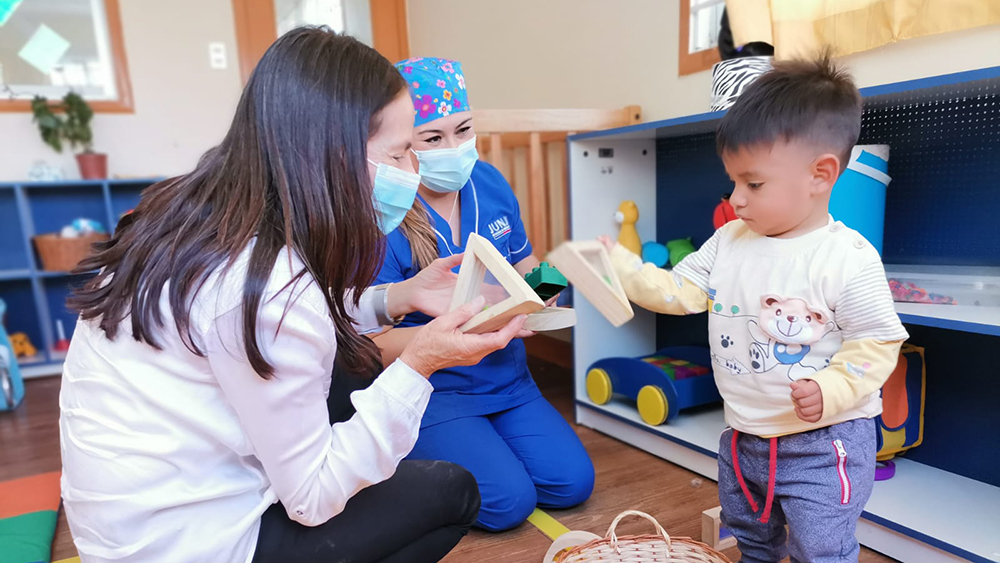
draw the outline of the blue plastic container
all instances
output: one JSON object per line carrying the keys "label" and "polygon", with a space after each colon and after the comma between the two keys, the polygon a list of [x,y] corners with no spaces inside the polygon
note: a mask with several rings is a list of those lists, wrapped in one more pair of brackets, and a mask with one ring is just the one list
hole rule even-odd
{"label": "blue plastic container", "polygon": [[886,190],[891,179],[888,174],[889,145],[859,145],[854,147],[849,164],[833,188],[830,203],[830,212],[833,217],[863,235],[876,249],[881,256],[883,243],[886,196]]}
{"label": "blue plastic container", "polygon": [[[12,410],[20,404],[24,396],[24,386],[16,356],[10,343],[4,326],[0,322],[0,412]],[[5,301],[0,298],[0,319],[4,318],[7,308]]]}

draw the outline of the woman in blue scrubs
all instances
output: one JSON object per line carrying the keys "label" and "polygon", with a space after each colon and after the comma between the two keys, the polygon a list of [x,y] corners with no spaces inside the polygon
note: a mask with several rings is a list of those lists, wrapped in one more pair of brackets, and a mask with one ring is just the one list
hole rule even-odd
{"label": "woman in blue scrubs", "polygon": [[[429,379],[435,388],[422,420],[418,441],[408,458],[452,461],[468,469],[478,481],[482,500],[477,526],[497,532],[517,526],[537,507],[566,508],[584,502],[593,490],[594,472],[591,460],[571,427],[540,393],[527,367],[524,342],[515,340],[476,365],[438,371]],[[522,223],[518,202],[509,184],[497,169],[477,157],[471,109],[460,62],[435,58],[410,59],[396,64],[408,84],[415,111],[413,150],[414,167],[422,178],[416,203],[399,228],[388,235],[385,259],[376,283],[391,283],[409,279],[436,258],[462,253],[470,233],[477,233],[493,244],[522,276],[538,265]],[[417,329],[431,319],[424,314],[409,314],[394,328],[374,338],[387,363],[392,362]]]}

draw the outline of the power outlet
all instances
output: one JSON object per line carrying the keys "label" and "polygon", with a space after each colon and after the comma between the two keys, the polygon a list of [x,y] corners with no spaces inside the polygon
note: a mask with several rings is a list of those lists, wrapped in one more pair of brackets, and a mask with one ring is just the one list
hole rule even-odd
{"label": "power outlet", "polygon": [[228,65],[226,49],[225,43],[221,42],[209,42],[209,56],[210,68],[215,69],[226,69]]}

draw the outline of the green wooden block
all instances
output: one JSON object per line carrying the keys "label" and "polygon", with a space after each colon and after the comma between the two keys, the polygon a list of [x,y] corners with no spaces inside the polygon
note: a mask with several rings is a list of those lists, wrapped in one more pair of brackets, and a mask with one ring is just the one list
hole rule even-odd
{"label": "green wooden block", "polygon": [[529,285],[544,302],[557,295],[568,286],[568,280],[557,269],[551,266],[546,262],[542,262],[539,266],[535,268],[525,276],[525,280]]}

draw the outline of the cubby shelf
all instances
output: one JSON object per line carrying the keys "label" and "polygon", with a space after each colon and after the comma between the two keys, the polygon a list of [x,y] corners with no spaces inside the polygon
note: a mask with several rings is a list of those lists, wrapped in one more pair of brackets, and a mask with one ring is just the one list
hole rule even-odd
{"label": "cubby shelf", "polygon": [[24,332],[38,351],[35,356],[18,359],[22,375],[27,378],[60,373],[65,353],[53,350],[56,332],[55,321],[61,319],[67,338],[71,337],[76,316],[66,308],[65,301],[73,286],[81,283],[95,272],[79,274],[43,271],[31,238],[35,235],[56,232],[76,218],[84,217],[101,222],[106,228],[113,229],[120,215],[137,205],[140,192],[158,179],[130,179],[124,180],[45,182],[0,182],[0,240],[5,241],[0,246],[0,295],[7,303],[6,329],[9,333]]}
{"label": "cubby shelf", "polygon": [[[896,477],[876,485],[857,532],[864,545],[905,562],[967,561],[1000,562],[1000,437],[987,430],[998,426],[995,337],[1000,335],[1000,307],[897,303],[896,308],[914,343],[926,349],[927,383],[924,442],[897,462]],[[893,178],[887,194],[883,259],[888,264],[909,264],[941,273],[975,268],[996,270],[1000,265],[1000,223],[993,218],[1000,164],[1000,67],[862,89],[865,103],[860,144],[890,144],[889,175]],[[712,235],[711,213],[731,184],[715,151],[714,132],[723,113],[707,113],[568,137],[571,239],[584,240],[618,231],[612,215],[622,200],[634,200],[641,211],[637,227],[641,240],[661,242],[690,236],[698,246]],[[670,345],[706,345],[706,316],[669,317],[642,311],[622,327],[613,328],[588,302],[575,302],[578,320],[574,330],[576,421],[715,480],[717,452],[725,422],[721,408],[694,410],[656,428],[643,423],[633,404],[616,398],[606,405],[595,405],[587,398],[585,382],[589,365],[610,356],[638,357]]]}

